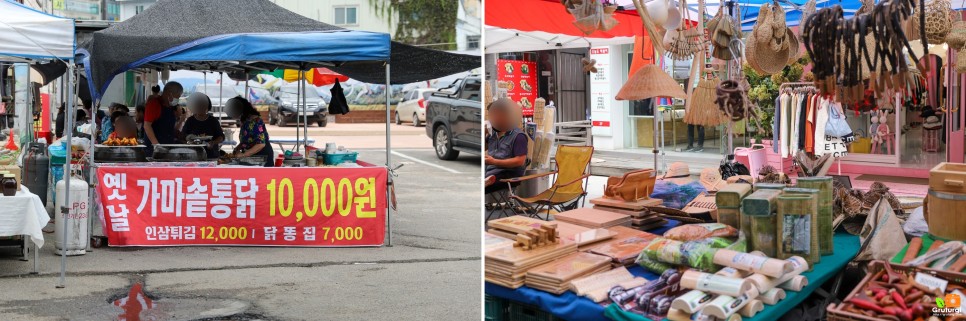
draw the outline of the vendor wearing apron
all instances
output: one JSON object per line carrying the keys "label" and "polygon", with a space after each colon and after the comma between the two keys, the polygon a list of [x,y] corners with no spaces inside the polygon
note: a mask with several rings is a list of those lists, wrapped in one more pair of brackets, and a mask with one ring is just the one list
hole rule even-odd
{"label": "vendor wearing apron", "polygon": [[175,126],[176,120],[174,106],[178,106],[178,101],[183,92],[183,88],[181,84],[177,82],[170,82],[165,85],[161,95],[150,99],[146,102],[144,121],[145,145],[147,145],[147,154],[153,155],[153,145],[164,144],[174,144],[176,141],[176,131]]}
{"label": "vendor wearing apron", "polygon": [[240,121],[239,138],[239,143],[234,150],[233,154],[236,158],[256,156],[265,156],[265,167],[274,167],[274,160],[276,156],[269,142],[269,137],[265,125],[258,112],[247,99],[240,97],[236,97],[229,100],[226,104],[226,112],[230,118]]}

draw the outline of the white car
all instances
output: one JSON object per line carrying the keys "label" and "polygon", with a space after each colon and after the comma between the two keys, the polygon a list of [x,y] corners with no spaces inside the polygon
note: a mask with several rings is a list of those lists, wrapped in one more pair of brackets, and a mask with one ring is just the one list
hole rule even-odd
{"label": "white car", "polygon": [[435,88],[420,88],[412,91],[406,95],[402,102],[400,102],[397,106],[395,114],[395,123],[398,125],[403,123],[401,122],[412,122],[413,126],[418,126],[426,121],[426,101],[432,93],[439,90]]}

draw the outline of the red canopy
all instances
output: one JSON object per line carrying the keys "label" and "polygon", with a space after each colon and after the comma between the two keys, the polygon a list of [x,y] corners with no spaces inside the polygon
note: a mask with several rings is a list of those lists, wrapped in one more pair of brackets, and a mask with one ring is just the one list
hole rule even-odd
{"label": "red canopy", "polygon": [[485,6],[485,22],[488,26],[525,31],[540,31],[555,34],[592,38],[607,38],[640,36],[644,35],[641,19],[634,13],[618,11],[612,16],[620,22],[613,28],[607,31],[597,31],[587,36],[573,25],[574,18],[559,1],[541,0],[503,0],[501,1],[486,1]]}

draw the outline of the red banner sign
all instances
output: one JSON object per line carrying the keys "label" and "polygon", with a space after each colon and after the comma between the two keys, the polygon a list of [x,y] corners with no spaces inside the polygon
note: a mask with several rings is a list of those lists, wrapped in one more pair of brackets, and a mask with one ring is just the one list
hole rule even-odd
{"label": "red banner sign", "polygon": [[499,59],[497,62],[497,80],[506,83],[508,98],[519,103],[522,109],[522,116],[533,116],[533,106],[538,95],[537,80],[537,70],[535,62]]}
{"label": "red banner sign", "polygon": [[111,246],[245,245],[250,246],[375,246],[383,244],[385,232],[387,173],[386,168],[191,168],[99,167],[97,173],[99,183],[97,189],[103,227]]}

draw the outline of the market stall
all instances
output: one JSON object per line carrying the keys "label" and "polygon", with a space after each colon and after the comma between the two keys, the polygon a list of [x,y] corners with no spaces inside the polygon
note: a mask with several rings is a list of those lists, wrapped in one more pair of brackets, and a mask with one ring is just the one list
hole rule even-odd
{"label": "market stall", "polygon": [[[243,158],[213,167],[184,167],[184,161],[201,161],[197,147],[174,145],[163,148],[171,158],[163,159],[155,149],[155,161],[175,161],[166,167],[140,162],[122,166],[106,161],[98,165],[95,203],[110,246],[224,245],[303,246],[377,246],[391,243],[389,208],[390,167],[389,125],[387,121],[387,163],[383,167],[355,161],[355,154],[324,147],[303,149],[304,158],[285,157],[285,163],[308,165],[304,159],[324,153],[318,164],[330,166],[287,168],[254,168]],[[475,68],[479,58],[418,48],[393,42],[384,34],[343,29],[300,16],[265,0],[199,2],[182,0],[169,0],[159,2],[141,14],[94,34],[93,41],[82,46],[83,61],[94,99],[99,99],[114,75],[127,70],[207,70],[254,75],[260,72],[281,69],[307,70],[323,66],[360,81],[386,84],[388,118],[391,85],[425,80]],[[296,144],[305,145],[307,138],[302,136]],[[218,12],[219,19],[210,19],[211,12]],[[136,145],[123,147],[129,149],[144,148]]]}
{"label": "market stall", "polygon": [[[683,121],[689,125],[725,126],[729,142],[720,165],[696,168],[687,156],[660,175],[659,167],[634,169],[621,176],[608,177],[602,197],[589,200],[593,206],[558,212],[545,222],[519,215],[487,221],[484,267],[487,317],[492,319],[645,320],[775,320],[781,318],[847,320],[948,320],[961,318],[960,302],[966,264],[965,229],[960,214],[965,191],[961,185],[965,168],[959,163],[940,163],[928,172],[929,182],[913,189],[885,176],[852,186],[856,176],[829,175],[831,167],[855,148],[857,132],[871,128],[871,153],[899,161],[900,155],[892,150],[910,128],[890,127],[896,118],[929,105],[946,106],[931,113],[928,129],[936,136],[942,117],[953,118],[945,124],[961,131],[963,90],[958,73],[966,72],[962,63],[940,57],[935,50],[962,59],[966,25],[948,1],[910,1],[821,3],[777,1],[707,3],[703,1],[615,1],[534,1],[527,6],[555,6],[557,16],[568,15],[550,26],[575,25],[587,36],[616,32],[630,10],[639,17],[655,48],[635,45],[628,57],[606,54],[614,46],[592,47],[604,64],[584,63],[584,73],[572,75],[602,82],[594,108],[602,101],[673,97],[685,99]],[[647,56],[652,53],[692,65],[686,73],[646,66],[634,69],[631,56]],[[751,127],[764,144],[744,148],[731,148],[739,122]],[[669,229],[659,227],[680,213],[681,224]],[[922,151],[936,152],[936,137],[930,136]],[[690,21],[686,14],[696,7],[698,14]],[[567,113],[566,106],[558,106],[555,113]],[[518,36],[517,46],[531,38]]]}
{"label": "market stall", "polygon": [[[4,16],[4,22],[0,26],[0,39],[4,39],[0,45],[0,64],[18,63],[33,65],[43,63],[73,61],[73,53],[76,46],[74,39],[74,20],[49,15],[10,1],[2,1],[0,5],[0,16]],[[3,177],[0,181],[3,186],[3,196],[0,196],[0,237],[15,236],[22,236],[25,261],[31,239],[35,245],[33,272],[37,272],[37,254],[45,242],[41,230],[50,220],[42,200],[27,188],[20,186],[22,174],[21,168],[10,164],[18,153],[16,145],[7,144],[4,153]],[[8,133],[12,144],[14,135],[22,137],[33,137],[31,132],[32,126],[23,119],[18,121],[19,129]],[[26,109],[28,99],[24,99],[22,105],[18,104],[18,115],[28,115],[33,112]],[[33,173],[29,173],[29,179],[46,181],[47,177],[37,178]],[[66,238],[66,229],[60,229],[62,235]],[[68,98],[73,102],[73,94]],[[34,193],[47,193],[43,190]],[[45,83],[50,80],[38,80]],[[31,84],[28,77],[26,83]]]}

